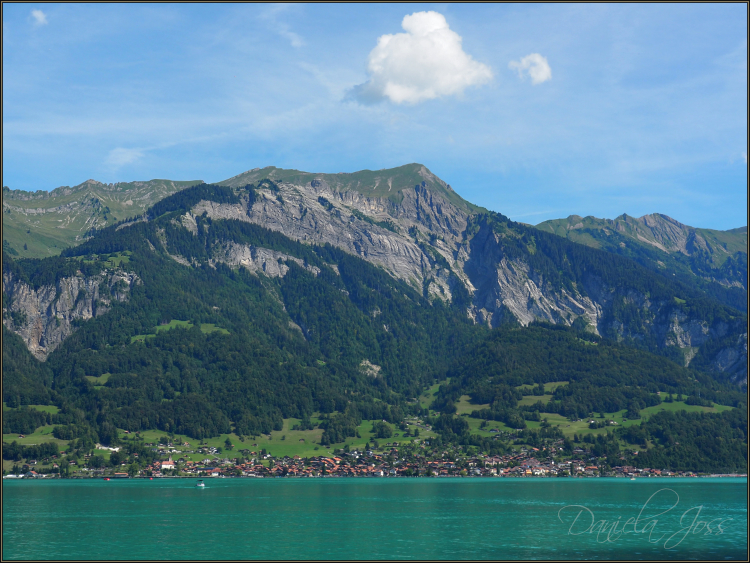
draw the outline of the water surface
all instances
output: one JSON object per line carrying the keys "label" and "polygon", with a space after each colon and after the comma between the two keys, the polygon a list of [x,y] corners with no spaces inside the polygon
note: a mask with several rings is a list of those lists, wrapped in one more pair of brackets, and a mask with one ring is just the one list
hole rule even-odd
{"label": "water surface", "polygon": [[420,479],[331,478],[323,479],[206,479],[206,489],[195,489],[195,480],[3,480],[3,559],[554,559],[699,559],[747,559],[747,480],[741,479],[558,479],[424,478]]}

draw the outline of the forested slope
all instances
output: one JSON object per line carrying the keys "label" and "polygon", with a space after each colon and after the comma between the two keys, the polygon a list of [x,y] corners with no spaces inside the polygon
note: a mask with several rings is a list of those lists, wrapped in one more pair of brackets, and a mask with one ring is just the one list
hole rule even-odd
{"label": "forested slope", "polygon": [[[657,392],[682,394],[689,398],[746,410],[745,392],[718,380],[711,372],[688,369],[667,358],[649,331],[638,333],[638,326],[660,323],[658,315],[631,297],[638,293],[716,326],[741,322],[738,313],[629,261],[515,224],[497,214],[477,216],[467,223],[474,249],[465,264],[473,277],[487,264],[523,260],[536,274],[539,286],[600,298],[603,285],[612,288],[609,296],[612,333],[592,334],[585,322],[519,326],[511,316],[495,330],[466,316],[472,296],[455,290],[452,301],[434,299],[382,268],[331,245],[303,243],[248,221],[189,214],[190,208],[207,201],[224,205],[250,204],[274,182],[235,188],[200,186],[183,190],[152,207],[142,219],[125,221],[97,232],[89,241],[64,251],[61,257],[32,261],[4,256],[3,278],[53,292],[71,275],[94,276],[117,269],[140,281],[129,285],[127,299],[112,299],[105,313],[81,320],[43,364],[32,357],[16,337],[4,328],[4,401],[10,406],[53,403],[61,412],[41,417],[22,410],[11,416],[14,433],[35,424],[55,423],[57,437],[87,437],[107,443],[116,439],[116,427],[132,431],[156,428],[199,438],[227,433],[253,435],[280,428],[283,418],[305,419],[314,413],[336,413],[325,424],[324,442],[331,443],[351,434],[363,418],[400,422],[406,414],[428,414],[416,399],[432,383],[451,377],[440,389],[432,410],[449,414],[464,394],[478,405],[474,416],[520,428],[544,412],[575,418],[594,412],[627,409],[632,416],[660,401]],[[519,405],[519,385],[566,380],[542,405]],[[15,327],[10,305],[4,296],[4,322]],[[444,421],[443,426],[458,437],[465,431]]]}

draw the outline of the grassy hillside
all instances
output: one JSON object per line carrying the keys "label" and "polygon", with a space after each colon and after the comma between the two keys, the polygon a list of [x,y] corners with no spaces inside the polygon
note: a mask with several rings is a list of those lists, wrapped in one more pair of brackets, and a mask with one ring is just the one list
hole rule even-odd
{"label": "grassy hillside", "polygon": [[101,229],[126,218],[142,214],[146,209],[165,197],[201,181],[152,180],[147,182],[137,182],[105,184],[90,180],[73,187],[64,186],[48,192],[44,191],[30,192],[3,187],[3,247],[11,255],[28,258],[40,258],[57,255],[65,248],[79,244],[96,229]]}

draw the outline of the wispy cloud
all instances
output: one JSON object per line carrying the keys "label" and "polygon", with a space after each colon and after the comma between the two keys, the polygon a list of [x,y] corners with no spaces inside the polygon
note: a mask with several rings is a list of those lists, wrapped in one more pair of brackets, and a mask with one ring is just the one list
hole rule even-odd
{"label": "wispy cloud", "polygon": [[47,18],[46,14],[42,11],[37,9],[31,10],[31,15],[34,21],[34,25],[39,26],[48,24]]}
{"label": "wispy cloud", "polygon": [[280,36],[288,40],[293,47],[298,48],[305,45],[304,39],[298,34],[292,30],[288,23],[281,20],[278,16],[286,11],[290,8],[290,4],[279,3],[271,6],[261,14],[261,18],[269,22],[273,30]]}
{"label": "wispy cloud", "polygon": [[305,43],[301,36],[291,30],[287,24],[281,23],[279,26],[278,33],[283,37],[289,40],[291,45],[294,47],[302,47]]}
{"label": "wispy cloud", "polygon": [[563,211],[560,209],[545,209],[547,210],[522,213],[518,214],[513,212],[512,217],[526,217],[557,213]]}
{"label": "wispy cloud", "polygon": [[459,95],[469,86],[484,84],[493,78],[490,67],[476,61],[462,49],[462,37],[450,29],[445,17],[439,13],[430,11],[414,13],[403,18],[402,27],[407,33],[382,35],[368,57],[369,81],[354,88],[351,93],[353,98],[366,103],[371,103],[387,99],[397,104],[406,103],[412,104],[444,96]]}
{"label": "wispy cloud", "polygon": [[524,57],[518,61],[511,61],[508,68],[516,70],[522,80],[526,74],[531,77],[532,84],[540,84],[551,79],[551,69],[546,58],[537,53],[533,53]]}
{"label": "wispy cloud", "polygon": [[113,168],[118,168],[135,162],[143,158],[144,154],[142,149],[118,147],[110,151],[105,161],[105,164]]}

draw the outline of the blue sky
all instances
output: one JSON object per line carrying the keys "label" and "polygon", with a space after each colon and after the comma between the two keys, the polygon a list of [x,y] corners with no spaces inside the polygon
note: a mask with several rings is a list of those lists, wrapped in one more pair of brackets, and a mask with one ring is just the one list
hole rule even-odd
{"label": "blue sky", "polygon": [[743,4],[487,4],[271,5],[245,4],[3,4],[3,184],[16,189],[47,190],[92,178],[105,182],[159,179],[220,181],[251,168],[271,165],[314,172],[349,172],[422,162],[466,199],[528,224],[575,214],[610,218],[660,212],[692,226],[726,229],[747,225],[747,6]]}

